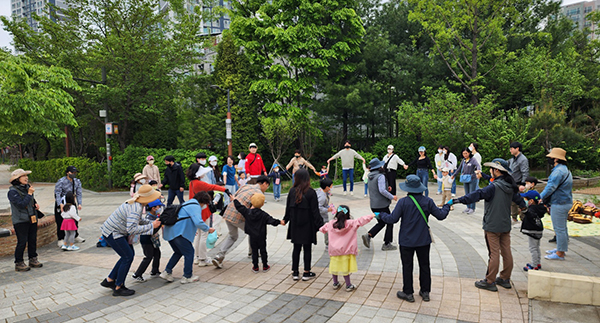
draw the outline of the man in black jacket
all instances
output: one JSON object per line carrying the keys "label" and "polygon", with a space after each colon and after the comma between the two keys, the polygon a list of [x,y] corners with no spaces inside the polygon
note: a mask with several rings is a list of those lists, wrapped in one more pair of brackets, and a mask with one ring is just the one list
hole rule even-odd
{"label": "man in black jacket", "polygon": [[164,158],[165,163],[167,167],[165,171],[163,180],[161,185],[169,185],[168,191],[168,195],[167,206],[172,205],[176,195],[177,196],[181,205],[184,203],[183,193],[185,188],[185,177],[180,163],[176,163],[174,156],[169,155]]}

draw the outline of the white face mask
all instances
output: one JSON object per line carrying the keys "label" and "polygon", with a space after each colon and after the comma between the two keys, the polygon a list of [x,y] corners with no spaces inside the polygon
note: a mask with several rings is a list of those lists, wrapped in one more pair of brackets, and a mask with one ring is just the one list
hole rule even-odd
{"label": "white face mask", "polygon": [[531,189],[532,185],[528,183],[527,184],[526,182],[525,187],[527,190]]}
{"label": "white face mask", "polygon": [[473,151],[473,147],[471,146],[469,146],[468,149],[469,151]]}
{"label": "white face mask", "polygon": [[141,179],[139,180],[140,184],[144,185],[142,184],[146,184],[146,179]]}
{"label": "white face mask", "polygon": [[445,150],[442,151],[444,152],[442,153],[447,154],[447,151]]}
{"label": "white face mask", "polygon": [[217,165],[217,161],[213,161],[211,162],[210,163],[211,166],[216,166]]}
{"label": "white face mask", "polygon": [[154,164],[154,160],[150,160],[148,163],[150,164],[148,165],[153,165]]}
{"label": "white face mask", "polygon": [[438,150],[438,153],[441,154],[443,153],[443,150],[439,149],[441,150]]}
{"label": "white face mask", "polygon": [[279,168],[277,167],[275,168],[274,169],[275,172],[279,172]]}
{"label": "white face mask", "polygon": [[204,165],[206,164],[206,159],[200,159],[199,162],[199,164]]}
{"label": "white face mask", "polygon": [[392,153],[393,151],[393,149],[388,149],[388,151],[387,149],[388,153]]}

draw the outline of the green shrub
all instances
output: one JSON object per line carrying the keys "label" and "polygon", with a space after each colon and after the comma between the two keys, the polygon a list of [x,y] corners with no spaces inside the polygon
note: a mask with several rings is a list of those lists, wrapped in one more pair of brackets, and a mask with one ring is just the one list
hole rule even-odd
{"label": "green shrub", "polygon": [[99,163],[87,158],[79,157],[64,158],[41,161],[33,161],[30,159],[20,159],[17,167],[32,171],[30,178],[32,181],[53,183],[65,175],[66,168],[71,165],[75,166],[79,170],[78,177],[81,181],[84,188],[98,191],[107,190],[108,179],[106,163]]}

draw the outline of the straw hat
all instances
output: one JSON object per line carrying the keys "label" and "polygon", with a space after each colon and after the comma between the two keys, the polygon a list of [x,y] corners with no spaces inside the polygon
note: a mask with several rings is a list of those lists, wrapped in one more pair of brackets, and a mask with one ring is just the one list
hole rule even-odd
{"label": "straw hat", "polygon": [[254,208],[260,208],[264,205],[265,199],[265,198],[264,194],[256,193],[252,195],[251,199],[251,203]]}
{"label": "straw hat", "polygon": [[31,173],[31,171],[26,171],[22,169],[17,169],[11,173],[11,176],[9,180],[9,183],[11,183],[16,179],[20,178],[22,176],[27,175]]}
{"label": "straw hat", "polygon": [[560,148],[552,148],[550,152],[546,157],[559,159],[560,160],[567,161],[566,156],[566,152],[564,149]]}
{"label": "straw hat", "polygon": [[128,203],[132,204],[136,202],[143,204],[147,204],[160,198],[162,193],[152,188],[153,187],[147,184],[143,184],[134,195],[133,198],[127,201]]}
{"label": "straw hat", "polygon": [[147,179],[147,176],[141,173],[136,173],[134,176],[134,181],[136,181],[136,182],[140,180],[141,179]]}

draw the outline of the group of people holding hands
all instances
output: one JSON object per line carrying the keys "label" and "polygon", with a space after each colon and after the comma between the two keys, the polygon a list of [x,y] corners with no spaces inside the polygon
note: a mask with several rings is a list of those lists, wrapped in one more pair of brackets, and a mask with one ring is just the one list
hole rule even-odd
{"label": "group of people holding hands", "polygon": [[[316,276],[311,270],[312,244],[317,244],[317,232],[324,233],[330,260],[329,272],[332,276],[334,290],[343,287],[351,292],[357,287],[351,283],[350,274],[357,271],[357,230],[375,218],[377,222],[361,239],[366,248],[370,248],[374,237],[385,227],[383,250],[398,249],[392,244],[393,224],[400,222],[398,242],[402,262],[403,288],[396,296],[414,303],[413,258],[417,255],[420,273],[420,297],[428,302],[431,285],[429,254],[433,238],[429,222],[430,215],[444,221],[454,204],[466,204],[466,214],[474,213],[476,201],[484,200],[483,230],[489,253],[488,267],[485,279],[475,282],[476,287],[493,291],[499,286],[511,288],[510,278],[513,266],[510,242],[512,204],[525,214],[521,231],[529,236],[532,261],[525,266],[525,270],[541,269],[539,246],[541,235],[538,219],[545,213],[539,205],[548,206],[556,234],[557,249],[548,251],[547,259],[564,261],[568,246],[566,220],[572,201],[572,177],[566,166],[566,151],[554,147],[547,156],[554,168],[541,195],[534,190],[534,184],[522,164],[523,157],[516,153],[510,162],[500,158],[482,164],[490,168],[489,175],[481,172],[481,158],[475,143],[462,151],[463,159],[460,164],[446,146],[440,146],[434,160],[435,169],[422,146],[418,150],[419,156],[407,165],[395,154],[391,145],[383,159],[373,158],[368,165],[367,184],[372,214],[353,219],[348,205],[330,205],[330,192],[334,183],[321,171],[320,189],[311,189],[308,167],[317,173],[316,169],[297,152],[286,168],[292,168],[293,185],[288,194],[283,219],[275,219],[262,209],[265,202],[264,194],[272,183],[280,186],[280,178],[267,172],[255,144],[250,144],[243,171],[249,182],[240,187],[235,173],[230,177],[230,169],[240,174],[240,167],[233,166],[233,157],[229,156],[222,172],[215,170],[216,165],[204,166],[207,155],[197,154],[197,161],[185,173],[171,155],[164,158],[168,167],[162,182],[151,155],[142,173],[135,176],[130,198],[117,208],[101,226],[102,236],[121,258],[100,285],[112,289],[114,296],[128,296],[136,293],[125,286],[125,279],[133,262],[134,252],[133,244],[139,240],[142,244],[145,258],[133,277],[138,281],[144,281],[143,274],[153,260],[151,275],[173,282],[173,267],[184,257],[183,284],[198,281],[199,277],[193,274],[194,261],[201,266],[212,264],[218,268],[223,268],[225,256],[239,237],[239,229],[249,236],[249,254],[252,258],[252,272],[269,271],[266,225],[287,225],[287,237],[292,243],[292,280],[310,280]],[[35,234],[36,203],[27,176],[30,172],[21,169],[14,171],[8,196],[13,210],[13,221],[19,240],[15,253],[16,270],[43,266],[37,259],[34,240]],[[81,209],[80,181],[76,180],[77,168],[69,166],[65,178],[57,183],[56,209],[62,213]],[[365,160],[346,142],[343,149],[328,160],[342,158],[344,196],[347,190],[346,181],[350,179],[350,192],[353,193],[354,159]],[[214,232],[214,223],[221,220],[225,222],[228,234],[212,260],[206,256],[206,234]],[[398,199],[395,186],[397,167],[417,166],[416,174],[409,175],[398,187],[408,194]],[[159,230],[162,226],[162,236],[173,249],[173,254],[163,271],[159,271],[160,249]],[[428,195],[429,171],[438,181],[438,194],[444,194],[443,204],[437,205]],[[456,175],[465,186],[465,196],[455,198]],[[184,175],[190,180],[188,201],[183,201]],[[169,186],[166,206],[159,189],[161,184]],[[77,233],[73,232],[61,243],[68,249]],[[23,253],[28,242],[29,267],[23,263]],[[221,216],[215,217],[215,204],[226,199],[219,209]],[[491,183],[481,189],[478,185],[481,178]],[[67,228],[76,229],[76,221],[68,221]],[[162,214],[174,215],[174,221],[168,222]],[[177,195],[180,206],[170,206]],[[299,270],[301,253],[303,257],[303,270]],[[500,255],[503,259],[503,269],[499,271]],[[392,201],[397,201],[394,209],[390,209]],[[339,275],[344,277],[344,286],[340,281]]]}

